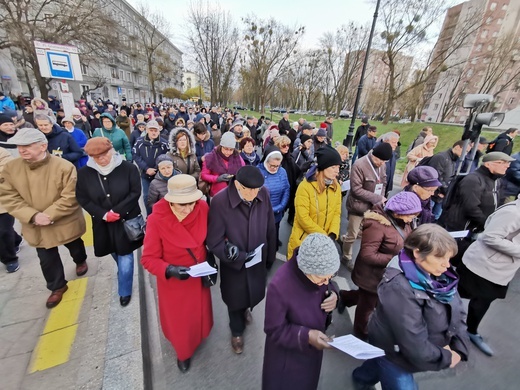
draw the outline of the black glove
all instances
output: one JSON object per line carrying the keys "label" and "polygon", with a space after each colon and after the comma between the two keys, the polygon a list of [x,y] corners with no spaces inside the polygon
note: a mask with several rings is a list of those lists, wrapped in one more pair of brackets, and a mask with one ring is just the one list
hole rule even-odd
{"label": "black glove", "polygon": [[231,179],[232,175],[228,174],[223,174],[219,175],[216,181],[219,182],[227,182]]}
{"label": "black glove", "polygon": [[238,258],[239,252],[239,250],[237,246],[233,244],[226,240],[225,243],[226,254],[229,261],[234,261]]}
{"label": "black glove", "polygon": [[189,278],[191,276],[186,272],[191,269],[188,267],[180,266],[168,265],[168,266],[165,273],[166,279],[168,279],[172,277],[174,277],[180,280],[185,280]]}
{"label": "black glove", "polygon": [[247,253],[245,259],[245,263],[247,263],[253,259],[255,255],[255,251],[252,251]]}

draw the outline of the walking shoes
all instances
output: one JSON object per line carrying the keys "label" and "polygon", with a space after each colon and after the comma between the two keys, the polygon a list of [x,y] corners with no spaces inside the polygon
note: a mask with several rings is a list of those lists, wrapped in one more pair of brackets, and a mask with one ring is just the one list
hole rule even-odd
{"label": "walking shoes", "polygon": [[88,266],[86,261],[82,262],[84,263],[76,264],[76,273],[78,277],[81,276],[85,275],[88,271]]}
{"label": "walking shoes", "polygon": [[481,335],[477,334],[473,334],[469,332],[468,331],[468,335],[473,344],[485,354],[489,356],[493,356],[494,354],[493,350],[491,349],[487,343],[485,343]]}
{"label": "walking shoes", "polygon": [[58,305],[61,301],[64,293],[68,290],[68,286],[66,284],[65,286],[57,290],[53,291],[47,300],[46,305],[47,308],[53,308]]}
{"label": "walking shoes", "polygon": [[13,273],[19,270],[20,266],[18,261],[14,261],[6,264],[6,269],[7,273]]}
{"label": "walking shoes", "polygon": [[232,336],[231,340],[231,344],[233,351],[237,354],[241,354],[243,351],[244,341],[243,336],[234,337]]}
{"label": "walking shoes", "polygon": [[189,369],[190,368],[191,358],[189,358],[183,361],[177,359],[177,365],[179,369],[182,373],[186,373]]}

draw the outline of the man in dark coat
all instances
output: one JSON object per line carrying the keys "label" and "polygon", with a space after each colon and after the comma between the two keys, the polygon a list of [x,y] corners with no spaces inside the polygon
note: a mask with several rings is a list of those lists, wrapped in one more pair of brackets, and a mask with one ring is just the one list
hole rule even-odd
{"label": "man in dark coat", "polygon": [[44,133],[48,141],[48,150],[51,154],[65,159],[74,164],[82,157],[84,156],[84,153],[75,140],[68,132],[63,130],[58,124],[54,123],[52,118],[44,114],[36,114],[34,119],[39,130]]}
{"label": "man in dark coat", "polygon": [[[468,230],[472,233],[481,233],[484,229],[484,225],[487,218],[497,209],[499,196],[498,191],[498,180],[504,176],[511,162],[515,159],[502,152],[493,152],[484,156],[482,165],[474,172],[469,174],[458,182],[456,188],[453,189],[454,193],[450,197],[451,201],[446,205],[439,223],[449,231],[455,231]],[[452,259],[452,263],[456,266],[460,265],[460,261],[464,253],[474,239],[468,238],[458,240],[459,253]]]}
{"label": "man in dark coat", "polygon": [[376,144],[377,140],[376,136],[377,132],[377,126],[369,126],[367,133],[360,138],[358,142],[356,151],[357,155],[357,158],[361,158],[368,154],[368,152],[374,148]]}
{"label": "man in dark coat", "polygon": [[518,134],[519,130],[516,128],[510,128],[504,132],[499,135],[493,142],[491,142],[487,152],[502,152],[511,155],[513,149],[514,143],[514,139]]}
{"label": "man in dark coat", "polygon": [[291,129],[291,125],[288,118],[290,118],[289,117],[288,113],[284,113],[282,118],[279,122],[278,126],[280,134],[281,135],[287,135]]}
{"label": "man in dark coat", "polygon": [[[238,170],[236,177],[231,181],[227,188],[217,193],[211,201],[208,225],[207,244],[209,248],[220,260],[221,291],[223,300],[227,306],[232,334],[231,343],[234,352],[240,354],[243,350],[243,334],[246,324],[252,320],[249,310],[262,301],[265,296],[266,278],[266,271],[271,268],[276,256],[277,242],[275,223],[268,190],[263,186],[264,178],[258,168],[251,166],[244,166]],[[260,260],[255,254],[255,250],[259,250],[261,255]],[[256,259],[260,261],[255,264]],[[246,264],[250,262],[255,265]]]}
{"label": "man in dark coat", "polygon": [[187,122],[190,118],[189,119],[189,115],[186,111],[186,107],[183,105],[182,104],[179,108],[179,110],[176,114],[174,118],[174,123],[180,118],[184,119],[184,123],[188,123]]}
{"label": "man in dark coat", "polygon": [[367,134],[370,124],[369,126],[369,121],[368,116],[363,116],[361,119],[361,124],[357,129],[354,137],[352,147],[353,145],[353,147],[357,145],[359,140],[362,136]]}

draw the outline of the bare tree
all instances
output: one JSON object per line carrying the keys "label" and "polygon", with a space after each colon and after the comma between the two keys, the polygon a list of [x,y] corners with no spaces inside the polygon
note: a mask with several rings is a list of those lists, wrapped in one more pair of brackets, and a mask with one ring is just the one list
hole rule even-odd
{"label": "bare tree", "polygon": [[368,41],[369,27],[351,22],[337,30],[335,34],[329,32],[324,34],[320,41],[320,46],[323,47],[323,54],[328,74],[325,78],[328,85],[324,85],[325,95],[325,107],[327,112],[335,112],[337,116],[342,109],[346,107],[348,91],[352,89],[352,84],[355,78],[359,75],[364,57],[364,51]]}
{"label": "bare tree", "polygon": [[141,15],[136,22],[135,25],[139,39],[138,46],[138,50],[142,50],[145,60],[149,83],[153,100],[155,101],[157,94],[157,82],[164,81],[173,70],[171,61],[164,48],[165,44],[171,36],[171,26],[167,19],[158,11],[152,12],[146,4],[142,3],[138,7],[138,11]]}
{"label": "bare tree", "polygon": [[263,20],[252,14],[243,20],[246,25],[244,40],[246,45],[243,55],[241,72],[243,80],[248,80],[249,84],[245,87],[254,90],[254,107],[262,112],[276,82],[290,67],[291,63],[295,62],[298,44],[305,28],[301,26],[290,28],[273,19]]}
{"label": "bare tree", "polygon": [[425,64],[422,71],[418,74],[413,83],[406,84],[400,89],[396,82],[399,76],[403,77],[399,72],[397,67],[399,56],[403,57],[411,54],[430,38],[428,34],[432,27],[446,11],[446,1],[438,0],[383,0],[382,9],[382,18],[383,30],[381,34],[382,46],[385,52],[384,60],[389,69],[389,79],[387,99],[385,110],[385,123],[389,120],[394,104],[398,98],[404,95],[407,91],[427,82],[442,72],[460,63],[451,58],[457,50],[464,46],[468,40],[480,27],[482,23],[481,18],[476,17],[477,11],[467,14],[465,19],[458,23],[456,32],[448,45],[438,45],[425,60]]}
{"label": "bare tree", "polygon": [[192,3],[188,11],[188,31],[187,38],[196,63],[201,73],[203,79],[209,87],[211,100],[213,104],[219,103],[224,105],[228,102],[230,89],[236,69],[237,60],[239,52],[239,32],[229,12],[222,10],[219,5],[207,1],[199,0]]}
{"label": "bare tree", "polygon": [[79,47],[82,54],[86,56],[96,53],[99,59],[109,52],[107,48],[116,46],[116,25],[110,16],[101,5],[101,1],[81,0],[0,0],[0,49],[10,48],[21,56],[27,67],[33,74],[42,97],[46,99],[48,95],[50,79],[46,79],[41,75],[34,46],[34,40],[63,44],[75,45]]}

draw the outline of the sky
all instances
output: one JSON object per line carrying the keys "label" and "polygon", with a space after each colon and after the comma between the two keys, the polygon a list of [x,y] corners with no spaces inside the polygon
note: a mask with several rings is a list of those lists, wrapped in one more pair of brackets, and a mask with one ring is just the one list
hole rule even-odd
{"label": "sky", "polygon": [[[317,45],[319,37],[329,31],[333,32],[342,25],[352,20],[363,24],[371,24],[375,7],[375,1],[369,0],[261,0],[254,1],[234,0],[219,0],[218,2],[223,9],[230,11],[234,19],[240,24],[241,18],[253,13],[263,19],[274,18],[289,26],[304,25],[306,30],[302,43],[304,47],[312,48]],[[153,11],[158,10],[169,19],[172,25],[172,43],[185,52],[187,47],[184,40],[186,21],[184,10],[189,9],[191,0],[146,0],[145,4]],[[135,8],[144,0],[126,0]]]}

